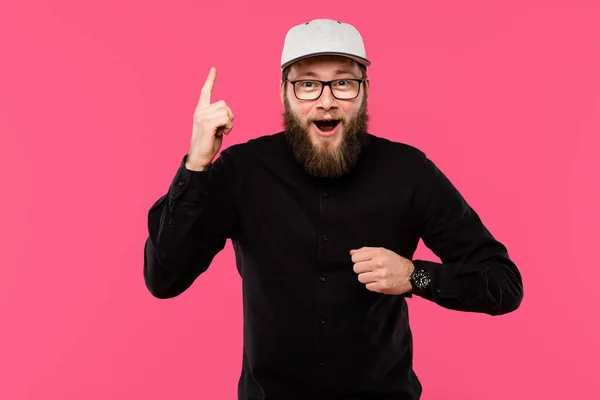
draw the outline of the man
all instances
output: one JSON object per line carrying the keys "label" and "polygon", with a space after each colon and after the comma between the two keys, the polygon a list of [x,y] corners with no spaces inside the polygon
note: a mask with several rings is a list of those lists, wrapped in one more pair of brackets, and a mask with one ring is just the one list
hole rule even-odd
{"label": "man", "polygon": [[[367,133],[369,82],[366,72],[369,65],[360,33],[350,25],[332,20],[315,20],[292,28],[286,36],[282,56],[281,100],[284,106],[284,131],[228,147],[215,159],[225,136],[232,131],[234,114],[224,101],[210,103],[216,71],[211,68],[195,113],[190,146],[167,193],[151,207],[148,217],[149,236],[145,248],[144,278],[149,291],[158,298],[171,298],[183,292],[208,268],[216,254],[224,248],[227,238],[232,240],[243,287],[244,343],[238,394],[240,400],[353,399],[419,400],[423,389],[412,368],[413,347],[406,298],[418,295],[448,309],[497,315],[517,310],[523,297],[521,275],[502,244],[495,240],[453,185],[421,150]],[[420,238],[440,259],[441,263],[412,259]]]}

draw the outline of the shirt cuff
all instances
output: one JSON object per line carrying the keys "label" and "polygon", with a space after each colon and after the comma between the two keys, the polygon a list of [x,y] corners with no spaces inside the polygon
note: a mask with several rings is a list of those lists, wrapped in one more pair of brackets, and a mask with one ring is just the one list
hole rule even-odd
{"label": "shirt cuff", "polygon": [[429,286],[422,291],[413,293],[427,299],[442,299],[455,297],[454,289],[452,290],[450,277],[452,276],[452,266],[434,262],[422,260],[413,260],[415,267],[424,268],[429,274],[431,280]]}
{"label": "shirt cuff", "polygon": [[195,171],[187,169],[185,165],[188,155],[186,154],[183,158],[175,176],[170,186],[169,193],[169,199],[172,201],[178,200],[191,201],[199,201],[200,197],[204,194],[204,184],[209,175],[210,167],[202,171]]}

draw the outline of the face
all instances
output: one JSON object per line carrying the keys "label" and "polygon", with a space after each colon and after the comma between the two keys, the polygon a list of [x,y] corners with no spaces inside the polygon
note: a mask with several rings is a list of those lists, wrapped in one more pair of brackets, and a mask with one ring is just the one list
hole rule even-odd
{"label": "face", "polygon": [[[286,137],[291,146],[296,158],[308,173],[316,177],[335,178],[344,175],[356,164],[367,139],[367,127],[368,121],[367,104],[369,81],[365,80],[359,87],[359,94],[356,98],[340,100],[333,95],[330,87],[324,87],[321,96],[316,99],[302,100],[297,98],[291,83],[282,82],[280,96],[285,109],[283,114]],[[287,77],[288,81],[303,80],[316,80],[327,81],[337,79],[356,79],[364,77],[359,65],[349,58],[328,56],[311,58],[292,64]],[[338,87],[342,92],[347,86],[349,81],[342,81]],[[312,88],[313,84],[307,84],[303,87]]]}

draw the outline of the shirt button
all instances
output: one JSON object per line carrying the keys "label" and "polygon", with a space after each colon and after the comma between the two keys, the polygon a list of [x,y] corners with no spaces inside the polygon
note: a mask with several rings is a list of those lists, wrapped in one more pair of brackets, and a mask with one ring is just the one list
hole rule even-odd
{"label": "shirt button", "polygon": [[168,225],[172,225],[173,221],[172,220],[168,220]]}
{"label": "shirt button", "polygon": [[328,192],[324,192],[323,195],[324,197],[328,197],[329,195],[329,193]]}
{"label": "shirt button", "polygon": [[184,182],[183,181],[179,181],[178,184],[179,186],[183,186],[184,184]]}
{"label": "shirt button", "polygon": [[326,319],[322,319],[318,322],[322,325],[324,325],[326,321],[324,320]]}
{"label": "shirt button", "polygon": [[325,241],[329,240],[328,239],[327,235],[322,235],[323,240]]}
{"label": "shirt button", "polygon": [[319,278],[321,282],[323,282],[327,279],[323,276],[322,276]]}
{"label": "shirt button", "polygon": [[440,294],[441,293],[441,289],[440,288],[436,288],[435,291],[436,293]]}
{"label": "shirt button", "polygon": [[324,366],[324,362],[320,361],[317,365],[320,367]]}

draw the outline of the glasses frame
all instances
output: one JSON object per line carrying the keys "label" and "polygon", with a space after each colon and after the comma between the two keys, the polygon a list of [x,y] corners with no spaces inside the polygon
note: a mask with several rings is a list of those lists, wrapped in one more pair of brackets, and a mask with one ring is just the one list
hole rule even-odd
{"label": "glasses frame", "polygon": [[[316,79],[305,79],[293,80],[286,79],[286,82],[292,84],[293,89],[295,97],[299,100],[304,101],[311,101],[319,99],[322,95],[325,87],[328,86],[333,97],[339,100],[354,100],[360,95],[361,91],[361,87],[363,83],[367,77],[365,76],[361,78],[340,78],[328,81],[324,81]],[[331,86],[332,83],[340,80],[355,81],[359,83],[358,91],[355,97],[348,98],[340,98],[335,95]],[[296,90],[295,84],[299,82],[320,82],[322,86],[321,85],[321,90],[318,96],[312,99],[305,99],[301,98],[297,95]]]}

